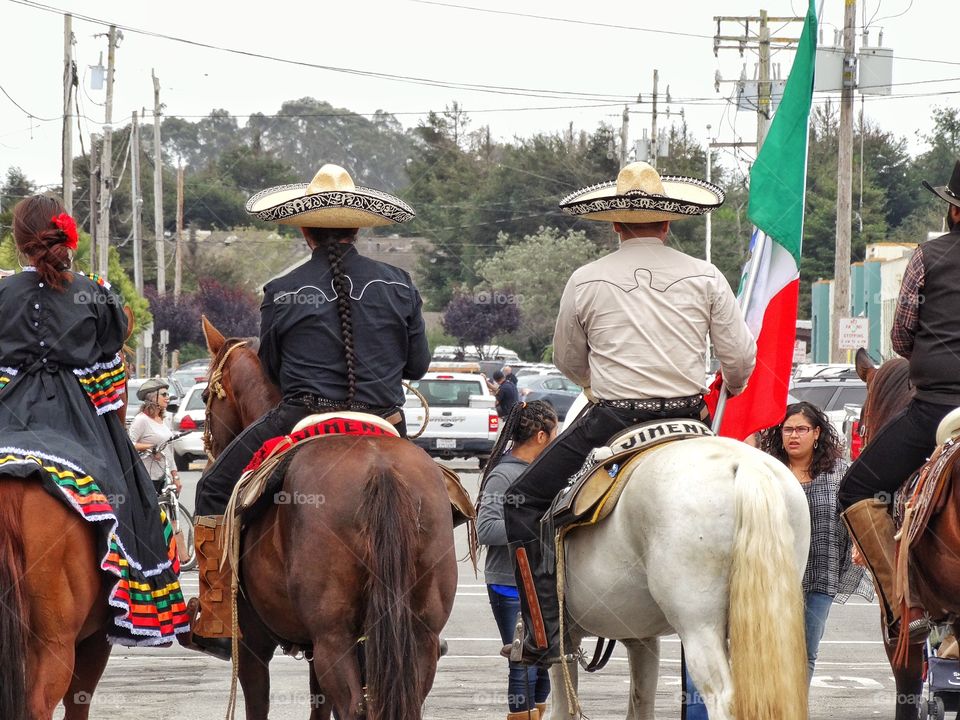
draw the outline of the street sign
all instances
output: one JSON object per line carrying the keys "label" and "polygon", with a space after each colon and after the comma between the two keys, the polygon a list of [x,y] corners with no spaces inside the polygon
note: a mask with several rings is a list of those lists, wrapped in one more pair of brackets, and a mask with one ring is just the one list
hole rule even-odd
{"label": "street sign", "polygon": [[801,340],[796,340],[794,345],[793,360],[793,364],[802,364],[806,362],[807,350],[807,345],[805,341]]}
{"label": "street sign", "polygon": [[840,318],[838,321],[838,347],[842,350],[855,350],[861,347],[866,348],[869,343],[869,322],[867,318]]}

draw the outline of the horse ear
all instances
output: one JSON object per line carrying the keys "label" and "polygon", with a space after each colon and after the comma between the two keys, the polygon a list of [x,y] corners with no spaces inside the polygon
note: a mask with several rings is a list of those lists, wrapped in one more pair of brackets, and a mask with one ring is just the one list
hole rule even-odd
{"label": "horse ear", "polygon": [[129,305],[124,305],[123,312],[127,320],[127,334],[124,342],[128,341],[133,334],[136,326],[136,322],[132,310]]}
{"label": "horse ear", "polygon": [[855,357],[855,366],[857,374],[865,383],[869,383],[877,369],[869,354],[865,349],[861,347],[857,351]]}
{"label": "horse ear", "polygon": [[208,350],[212,356],[216,356],[225,342],[225,338],[204,315],[201,316],[203,332],[205,337]]}

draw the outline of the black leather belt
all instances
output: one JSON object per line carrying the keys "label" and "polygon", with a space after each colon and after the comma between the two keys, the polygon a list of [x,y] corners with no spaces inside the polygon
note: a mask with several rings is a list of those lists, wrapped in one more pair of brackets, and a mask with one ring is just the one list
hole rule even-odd
{"label": "black leather belt", "polygon": [[386,420],[392,424],[398,423],[403,417],[402,411],[398,407],[376,408],[359,401],[354,401],[347,404],[344,400],[336,401],[309,393],[304,393],[290,398],[293,403],[302,405],[315,412],[332,412],[340,410],[346,410],[370,413]]}
{"label": "black leather belt", "polygon": [[660,412],[694,408],[698,407],[703,401],[703,396],[699,394],[685,397],[670,398],[630,399],[606,400],[598,400],[597,405],[628,410],[635,410],[651,412]]}

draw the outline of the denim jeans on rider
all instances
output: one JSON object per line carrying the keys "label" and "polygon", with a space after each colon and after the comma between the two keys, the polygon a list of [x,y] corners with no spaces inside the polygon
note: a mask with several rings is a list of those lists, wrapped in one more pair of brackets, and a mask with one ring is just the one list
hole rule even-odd
{"label": "denim jeans on rider", "polygon": [[[550,683],[547,669],[510,662],[508,675],[507,700],[509,712],[513,713],[533,709],[535,705],[545,703],[550,692]],[[509,597],[498,592],[488,585],[488,594],[491,606],[503,643],[508,644],[513,641],[515,628],[520,607],[519,597]],[[528,703],[528,695],[532,691],[534,699]]]}
{"label": "denim jeans on rider", "polygon": [[822,593],[808,591],[805,595],[805,634],[808,664],[808,684],[812,678],[818,653],[818,648],[825,629],[826,623],[833,601],[832,596]]}
{"label": "denim jeans on rider", "polygon": [[686,668],[682,647],[681,645],[681,676],[683,683],[684,693],[681,705],[681,716],[682,720],[708,720],[708,714],[703,700]]}

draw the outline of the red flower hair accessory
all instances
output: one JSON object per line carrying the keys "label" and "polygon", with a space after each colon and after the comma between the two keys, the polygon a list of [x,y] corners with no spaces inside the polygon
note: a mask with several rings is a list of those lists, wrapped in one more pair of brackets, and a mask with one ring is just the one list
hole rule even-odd
{"label": "red flower hair accessory", "polygon": [[78,246],[78,233],[75,221],[73,217],[65,213],[62,213],[57,216],[51,218],[51,222],[55,225],[67,236],[66,247],[72,250],[77,250]]}

